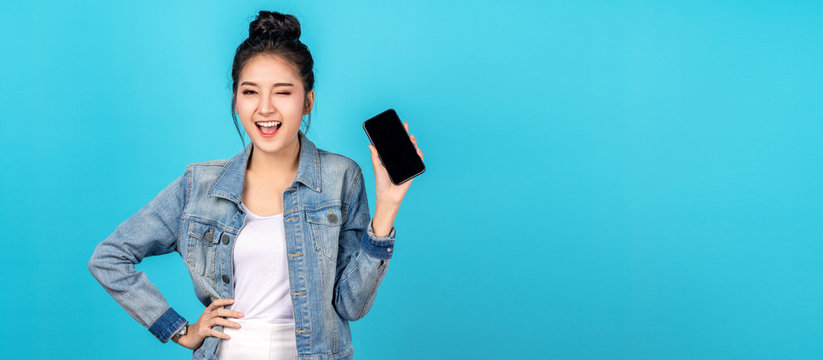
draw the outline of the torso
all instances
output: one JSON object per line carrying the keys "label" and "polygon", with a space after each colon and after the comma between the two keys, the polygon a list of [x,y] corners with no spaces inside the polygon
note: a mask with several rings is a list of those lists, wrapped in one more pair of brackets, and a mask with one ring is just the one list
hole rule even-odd
{"label": "torso", "polygon": [[245,206],[254,213],[260,216],[268,216],[283,213],[283,192],[293,183],[296,172],[287,176],[282,176],[274,178],[265,178],[247,170],[242,195],[242,201]]}

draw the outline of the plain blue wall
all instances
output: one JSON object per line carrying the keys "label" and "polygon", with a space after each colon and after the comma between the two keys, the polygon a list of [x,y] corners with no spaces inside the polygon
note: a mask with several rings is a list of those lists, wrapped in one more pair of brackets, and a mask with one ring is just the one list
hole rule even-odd
{"label": "plain blue wall", "polygon": [[[0,6],[2,128],[0,132],[0,193],[3,332],[0,358],[187,359],[192,352],[174,344],[162,344],[118,305],[90,275],[85,265],[95,246],[193,162],[231,157],[242,148],[230,116],[230,67],[233,53],[258,9],[277,10],[297,15],[316,61],[317,99],[309,136],[319,147],[353,157],[363,168],[373,210],[373,175],[362,120],[393,106],[418,137],[428,171],[414,181],[397,218],[397,251],[369,316],[351,325],[357,359],[493,359],[516,358],[600,359],[817,359],[823,357],[823,226],[823,188],[821,182],[823,119],[823,4],[812,1],[617,1],[330,2],[326,1],[242,2],[36,2],[4,1]],[[202,311],[179,255],[149,258],[138,266],[184,316],[195,321]]]}

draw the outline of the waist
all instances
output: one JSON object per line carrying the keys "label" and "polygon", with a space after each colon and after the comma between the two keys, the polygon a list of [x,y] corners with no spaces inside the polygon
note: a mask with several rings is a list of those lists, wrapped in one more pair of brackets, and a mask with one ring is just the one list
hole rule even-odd
{"label": "waist", "polygon": [[292,359],[297,355],[295,326],[294,322],[286,323],[272,323],[260,320],[244,319],[230,319],[240,324],[240,328],[223,327],[223,332],[231,339],[220,339],[216,353],[219,360],[230,359],[271,358],[274,354],[276,359]]}
{"label": "waist", "polygon": [[229,331],[244,331],[242,330],[251,331],[276,331],[295,330],[295,321],[287,322],[275,323],[259,319],[228,318],[228,320],[241,324],[241,328],[224,327],[224,332]]}

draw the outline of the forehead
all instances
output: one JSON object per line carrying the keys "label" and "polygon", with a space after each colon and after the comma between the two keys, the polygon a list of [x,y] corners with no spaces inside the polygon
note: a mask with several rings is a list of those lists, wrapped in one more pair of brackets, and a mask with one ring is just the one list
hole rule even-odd
{"label": "forehead", "polygon": [[246,80],[264,85],[269,83],[286,82],[299,83],[299,77],[295,66],[283,58],[269,54],[257,54],[248,60],[239,75],[239,82]]}

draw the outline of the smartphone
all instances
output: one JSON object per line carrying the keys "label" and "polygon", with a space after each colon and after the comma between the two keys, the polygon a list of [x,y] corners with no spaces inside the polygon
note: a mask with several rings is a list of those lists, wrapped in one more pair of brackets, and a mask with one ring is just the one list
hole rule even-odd
{"label": "smartphone", "polygon": [[376,148],[380,161],[386,169],[392,183],[399,185],[425,172],[425,166],[400,119],[393,109],[389,109],[363,122],[363,127],[372,145]]}

